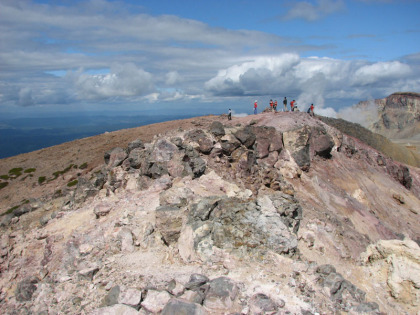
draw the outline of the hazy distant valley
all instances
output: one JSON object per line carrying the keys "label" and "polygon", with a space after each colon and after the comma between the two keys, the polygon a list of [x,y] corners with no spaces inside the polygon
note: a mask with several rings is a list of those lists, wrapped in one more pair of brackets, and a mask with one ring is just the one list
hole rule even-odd
{"label": "hazy distant valley", "polygon": [[94,114],[96,115],[80,115],[56,117],[0,119],[0,158],[4,158],[37,150],[70,141],[100,134],[106,132],[108,132],[166,121],[187,118],[192,115],[122,115],[115,116]]}

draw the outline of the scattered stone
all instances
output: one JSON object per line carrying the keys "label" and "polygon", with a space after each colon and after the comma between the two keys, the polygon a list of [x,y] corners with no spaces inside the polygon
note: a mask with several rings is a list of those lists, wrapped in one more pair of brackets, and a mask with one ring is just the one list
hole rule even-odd
{"label": "scattered stone", "polygon": [[89,315],[138,315],[139,313],[137,310],[129,306],[122,304],[116,304],[111,306],[99,308],[89,313]]}
{"label": "scattered stone", "polygon": [[112,206],[108,204],[99,204],[94,207],[94,212],[96,216],[97,219],[102,216],[106,216],[112,209]]}
{"label": "scattered stone", "polygon": [[31,300],[32,297],[34,293],[37,289],[37,284],[40,280],[36,277],[32,276],[32,277],[25,278],[25,279],[18,283],[15,293],[16,300],[22,302]]}
{"label": "scattered stone", "polygon": [[116,147],[106,152],[104,155],[105,164],[107,164],[109,168],[113,168],[120,165],[127,157],[128,156],[126,150],[122,148]]}
{"label": "scattered stone", "polygon": [[234,301],[238,293],[238,288],[236,284],[230,278],[224,277],[220,277],[215,279],[214,279],[209,282],[209,289],[206,295],[204,302],[204,306],[211,309],[216,309],[227,310],[231,309]]}
{"label": "scattered stone", "polygon": [[170,299],[168,303],[167,303],[162,311],[161,315],[175,315],[173,314],[180,315],[203,315],[207,314],[207,311],[200,305],[195,303],[191,303],[178,299],[173,299],[175,298],[171,299]]}
{"label": "scattered stone", "polygon": [[79,274],[81,277],[91,281],[96,273],[99,271],[99,267],[97,266],[93,266],[91,267],[90,267],[83,269],[79,271]]}
{"label": "scattered stone", "polygon": [[[258,293],[251,297],[251,298],[248,303],[249,307],[250,314],[276,314],[279,308],[278,304],[274,302],[271,298],[264,294],[260,293]],[[283,306],[280,306],[281,307],[285,306],[283,301]]]}
{"label": "scattered stone", "polygon": [[209,280],[209,278],[204,275],[200,274],[192,274],[190,277],[189,281],[185,286],[186,289],[191,290],[198,290],[202,285],[206,284]]}
{"label": "scattered stone", "polygon": [[145,308],[148,311],[153,313],[157,313],[162,311],[164,307],[168,302],[171,298],[170,294],[168,292],[164,291],[149,290],[147,293],[146,297],[142,303],[141,301],[141,306]]}

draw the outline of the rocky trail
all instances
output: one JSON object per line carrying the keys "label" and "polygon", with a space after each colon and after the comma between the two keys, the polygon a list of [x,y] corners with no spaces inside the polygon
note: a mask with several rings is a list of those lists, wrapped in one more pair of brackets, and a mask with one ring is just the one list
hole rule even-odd
{"label": "rocky trail", "polygon": [[[420,307],[420,169],[396,162],[357,139],[346,135],[305,113],[268,113],[232,119],[211,116],[159,125],[159,135],[152,127],[108,134],[43,150],[51,159],[50,166],[43,160],[44,170],[38,167],[32,178],[9,180],[10,184],[1,190],[2,206],[0,250],[0,308],[4,314],[418,314]],[[2,175],[14,165],[26,170],[36,163],[31,159],[40,151],[24,156],[18,156],[1,164]],[[41,183],[37,180],[42,172],[50,174],[54,159],[54,169],[63,170],[72,162],[72,167]]]}

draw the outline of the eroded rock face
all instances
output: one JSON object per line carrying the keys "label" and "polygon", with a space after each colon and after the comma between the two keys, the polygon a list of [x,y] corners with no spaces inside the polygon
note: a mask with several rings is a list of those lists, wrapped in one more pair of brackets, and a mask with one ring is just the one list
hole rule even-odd
{"label": "eroded rock face", "polygon": [[420,306],[420,248],[417,243],[408,239],[403,240],[382,240],[374,244],[369,245],[366,251],[361,256],[361,260],[365,265],[379,268],[380,271],[387,275],[386,281],[391,294],[396,300],[416,306]]}

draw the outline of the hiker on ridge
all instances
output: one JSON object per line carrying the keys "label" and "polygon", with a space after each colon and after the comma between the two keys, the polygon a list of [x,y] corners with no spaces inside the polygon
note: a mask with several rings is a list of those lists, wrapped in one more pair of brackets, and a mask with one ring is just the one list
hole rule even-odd
{"label": "hiker on ridge", "polygon": [[254,107],[254,114],[257,114],[257,108],[258,104],[257,106],[257,100],[255,100]]}
{"label": "hiker on ridge", "polygon": [[277,100],[275,100],[274,103],[273,108],[275,113],[276,111],[277,113]]}
{"label": "hiker on ridge", "polygon": [[285,112],[289,111],[287,109],[287,99],[285,96],[283,101],[284,107],[284,112]]}
{"label": "hiker on ridge", "polygon": [[294,110],[295,100],[294,100],[290,102],[291,111],[293,112]]}

